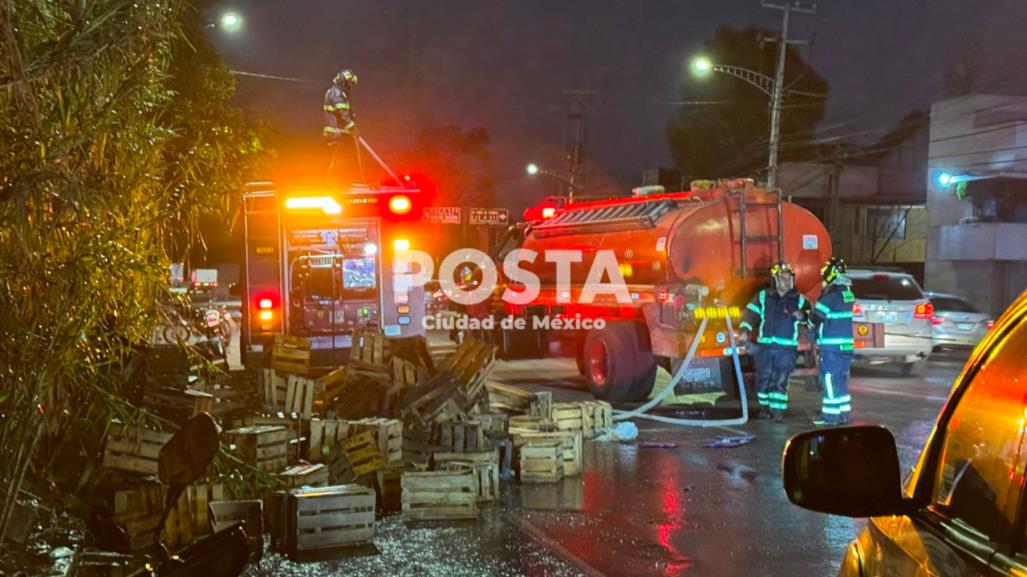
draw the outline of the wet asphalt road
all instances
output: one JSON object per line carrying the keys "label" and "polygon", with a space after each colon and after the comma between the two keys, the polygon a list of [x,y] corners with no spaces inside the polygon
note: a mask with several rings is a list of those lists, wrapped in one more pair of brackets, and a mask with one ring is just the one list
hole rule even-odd
{"label": "wet asphalt road", "polygon": [[[358,556],[297,565],[271,554],[246,573],[253,576],[348,575],[414,576],[666,576],[835,575],[844,549],[862,526],[862,521],[807,512],[789,504],[782,490],[779,472],[781,451],[788,437],[809,427],[809,418],[819,407],[818,394],[795,382],[791,385],[792,413],[786,423],[756,422],[729,428],[686,428],[638,420],[639,443],[651,442],[676,446],[647,449],[636,444],[586,442],[583,455],[583,474],[554,485],[523,486],[505,482],[501,502],[486,508],[477,523],[408,528],[395,515],[380,522],[374,548]],[[962,365],[962,358],[931,359],[919,374],[902,379],[884,370],[854,369],[851,385],[855,421],[883,424],[895,434],[904,470],[911,468]],[[587,399],[572,360],[499,362],[492,379],[532,390],[551,390],[555,400]],[[719,435],[756,434],[752,443],[732,449],[702,448],[703,444]],[[676,410],[663,408],[661,414],[672,415]]]}

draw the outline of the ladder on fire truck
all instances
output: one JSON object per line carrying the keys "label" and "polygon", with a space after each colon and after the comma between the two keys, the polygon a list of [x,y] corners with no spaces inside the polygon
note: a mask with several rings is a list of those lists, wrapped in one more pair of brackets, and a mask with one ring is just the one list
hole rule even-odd
{"label": "ladder on fire truck", "polygon": [[[749,276],[748,260],[748,247],[750,243],[777,243],[778,261],[783,260],[783,218],[782,197],[780,189],[773,189],[765,191],[772,195],[773,201],[753,202],[746,199],[746,188],[732,190],[731,194],[738,197],[740,259],[741,277]],[[747,216],[753,213],[754,209],[757,211],[769,209],[773,210],[776,217],[776,234],[749,235],[747,231]]]}

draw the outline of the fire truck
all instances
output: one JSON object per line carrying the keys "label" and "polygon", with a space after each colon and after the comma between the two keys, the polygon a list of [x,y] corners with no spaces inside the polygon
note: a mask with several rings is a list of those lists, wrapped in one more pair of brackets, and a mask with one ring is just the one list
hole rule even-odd
{"label": "fire truck", "polygon": [[[825,227],[811,212],[782,199],[780,191],[757,188],[749,179],[726,181],[697,181],[688,192],[668,193],[648,187],[636,190],[632,197],[568,204],[537,214],[537,219],[510,228],[494,259],[500,263],[512,249],[529,249],[541,255],[548,250],[580,250],[584,257],[570,265],[570,291],[557,291],[557,268],[540,257],[520,267],[540,277],[541,291],[532,302],[519,306],[494,298],[476,314],[523,317],[522,330],[495,329],[482,336],[495,342],[507,359],[555,355],[575,356],[589,389],[596,397],[616,401],[644,400],[653,389],[657,365],[674,372],[690,348],[702,319],[708,323],[686,377],[694,392],[737,392],[727,332],[727,316],[737,328],[743,309],[756,292],[769,283],[769,269],[777,260],[786,260],[796,271],[796,289],[812,299],[820,293],[819,267],[831,256],[831,244]],[[579,297],[598,253],[612,250],[631,298],[627,305],[601,293],[591,304],[581,304]],[[878,336],[865,328],[855,331],[861,341]],[[603,319],[603,329],[595,323],[580,323],[584,319]],[[513,287],[517,284],[502,276],[501,283]]]}
{"label": "fire truck", "polygon": [[244,233],[242,352],[246,366],[257,366],[274,335],[304,336],[310,343],[313,363],[328,366],[347,361],[354,331],[370,326],[391,337],[424,335],[423,320],[426,308],[423,288],[396,281],[392,264],[397,254],[415,247],[424,202],[418,189],[391,187],[337,189],[278,189],[270,183],[252,183],[244,192]]}

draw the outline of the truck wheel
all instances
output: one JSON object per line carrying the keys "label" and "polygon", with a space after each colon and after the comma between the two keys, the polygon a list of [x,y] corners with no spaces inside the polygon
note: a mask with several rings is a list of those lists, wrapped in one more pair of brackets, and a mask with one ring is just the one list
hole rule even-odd
{"label": "truck wheel", "polygon": [[615,402],[643,400],[649,394],[655,381],[656,363],[652,353],[644,346],[635,323],[610,323],[604,329],[590,331],[585,339],[583,356],[586,380],[589,390],[596,398]]}

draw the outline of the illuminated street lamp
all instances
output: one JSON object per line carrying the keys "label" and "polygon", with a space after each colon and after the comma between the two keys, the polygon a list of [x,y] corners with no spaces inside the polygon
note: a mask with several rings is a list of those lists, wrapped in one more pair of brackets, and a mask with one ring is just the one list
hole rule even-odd
{"label": "illuminated street lamp", "polygon": [[693,74],[698,77],[704,77],[710,74],[713,70],[713,64],[711,60],[704,56],[698,56],[693,59],[691,63],[691,69]]}
{"label": "illuminated street lamp", "polygon": [[221,16],[220,23],[222,28],[228,32],[234,33],[240,29],[242,24],[242,18],[238,13],[232,12],[226,12]]}
{"label": "illuminated street lamp", "polygon": [[557,179],[564,182],[568,185],[568,202],[573,202],[573,198],[576,186],[574,175],[557,171],[548,170],[539,166],[535,163],[529,163],[526,167],[526,172],[529,176],[533,176],[541,174]]}

